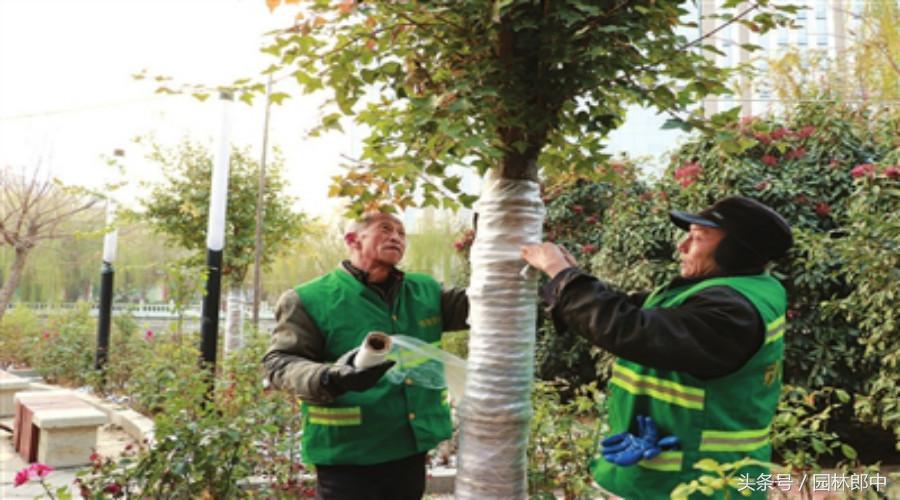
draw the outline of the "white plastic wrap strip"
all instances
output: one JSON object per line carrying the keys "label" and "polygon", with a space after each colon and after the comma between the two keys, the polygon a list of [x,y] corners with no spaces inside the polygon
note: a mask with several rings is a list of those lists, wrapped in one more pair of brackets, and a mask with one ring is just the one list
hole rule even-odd
{"label": "white plastic wrap strip", "polygon": [[469,324],[471,328],[465,394],[459,409],[461,424],[461,446],[459,454],[459,471],[456,482],[456,497],[462,499],[518,499],[527,497],[527,443],[532,412],[530,398],[533,376],[536,312],[536,280],[523,277],[520,273],[524,263],[521,257],[521,246],[540,242],[544,210],[539,185],[531,181],[500,179],[486,179],[477,207],[478,225],[471,255],[472,275],[468,293],[470,304]]}

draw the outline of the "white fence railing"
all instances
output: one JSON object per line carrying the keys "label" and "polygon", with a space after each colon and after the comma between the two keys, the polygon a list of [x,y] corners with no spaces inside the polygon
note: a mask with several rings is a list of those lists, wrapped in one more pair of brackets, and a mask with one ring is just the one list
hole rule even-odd
{"label": "white fence railing", "polygon": [[[172,304],[160,303],[119,304],[113,304],[113,313],[119,313],[128,312],[136,318],[177,319]],[[9,309],[24,307],[43,315],[63,313],[79,307],[80,303],[47,303],[17,302],[9,305]],[[260,319],[267,320],[274,320],[274,310],[269,304],[264,303],[260,305]],[[184,318],[200,318],[202,307],[198,304],[188,307],[184,312]],[[252,315],[252,304],[244,304],[245,313],[248,318]],[[91,314],[95,317],[98,313],[98,304],[91,304]]]}

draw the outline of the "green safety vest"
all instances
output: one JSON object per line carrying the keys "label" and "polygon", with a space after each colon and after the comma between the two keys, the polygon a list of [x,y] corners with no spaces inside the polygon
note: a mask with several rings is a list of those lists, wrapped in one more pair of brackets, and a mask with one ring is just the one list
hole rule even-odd
{"label": "green safety vest", "polygon": [[[424,388],[409,384],[393,384],[383,377],[375,387],[365,391],[349,391],[327,406],[301,404],[303,423],[302,455],[305,463],[324,465],[370,465],[399,459],[427,451],[451,436],[452,429],[446,391]],[[374,331],[411,336],[430,343],[439,344],[442,332],[440,285],[433,279],[423,274],[405,273],[399,292],[391,305],[343,269],[339,269],[295,288],[304,308],[324,336],[325,362],[332,362],[351,349],[359,347],[368,333]]]}
{"label": "green safety vest", "polygon": [[[779,282],[767,274],[760,275],[713,278],[674,289],[657,289],[644,303],[644,309],[676,307],[701,290],[714,286],[728,286],[742,294],[754,305],[766,325],[765,342],[748,362],[734,373],[710,380],[703,380],[683,372],[652,368],[621,359],[616,362],[609,382],[610,392],[608,403],[611,434],[629,431],[637,435],[636,415],[650,415],[658,425],[661,437],[675,435],[680,439],[681,447],[675,451],[664,451],[656,457],[627,467],[612,464],[598,454],[591,466],[596,482],[606,490],[629,500],[666,498],[677,485],[697,478],[703,473],[692,466],[699,460],[709,458],[723,464],[749,457],[768,463],[771,455],[769,434],[780,394],[785,324],[786,292]],[[754,484],[767,471],[764,467],[752,466],[741,469],[735,477],[747,474]],[[765,492],[755,492],[748,497],[731,490],[732,498],[766,498]],[[723,498],[721,490],[714,498]]]}

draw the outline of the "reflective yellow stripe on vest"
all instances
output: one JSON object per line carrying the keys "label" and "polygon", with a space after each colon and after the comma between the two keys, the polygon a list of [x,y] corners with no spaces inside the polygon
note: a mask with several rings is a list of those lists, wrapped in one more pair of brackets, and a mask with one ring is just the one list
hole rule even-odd
{"label": "reflective yellow stripe on vest", "polygon": [[634,395],[645,395],[663,401],[690,409],[703,410],[705,393],[703,389],[684,385],[675,382],[646,375],[641,375],[623,366],[616,364],[613,369],[611,383]]}
{"label": "reflective yellow stripe on vest", "polygon": [[721,452],[743,452],[755,450],[769,443],[769,427],[762,429],[740,431],[726,431],[708,430],[702,432],[699,451]]}
{"label": "reflective yellow stripe on vest", "polygon": [[785,316],[781,316],[767,325],[765,344],[769,344],[782,338],[786,329]]}
{"label": "reflective yellow stripe on vest", "polygon": [[308,409],[309,423],[314,424],[334,426],[353,426],[361,424],[361,411],[360,407],[322,407],[309,405]]}
{"label": "reflective yellow stripe on vest", "polygon": [[680,471],[682,466],[683,456],[683,452],[677,451],[664,451],[652,459],[639,461],[638,465],[645,468],[661,471]]}

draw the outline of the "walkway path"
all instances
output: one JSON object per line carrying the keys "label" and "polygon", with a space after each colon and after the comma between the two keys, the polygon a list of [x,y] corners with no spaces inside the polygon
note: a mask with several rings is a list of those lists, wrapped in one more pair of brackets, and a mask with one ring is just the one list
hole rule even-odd
{"label": "walkway path", "polygon": [[[118,457],[128,445],[140,441],[152,432],[152,422],[126,407],[104,401],[85,393],[73,391],[80,397],[107,414],[110,423],[101,426],[98,433],[97,452],[104,457]],[[29,465],[14,451],[11,433],[0,429],[0,500],[33,499],[37,496],[43,496],[45,492],[38,482],[32,481],[18,487],[14,486],[15,473]],[[76,474],[83,467],[70,467],[55,470],[46,479],[53,491],[62,486],[68,486],[73,498],[82,498],[73,484]],[[29,390],[60,389],[41,383],[39,378],[31,378]],[[13,428],[13,417],[0,419],[0,423],[9,428]]]}

